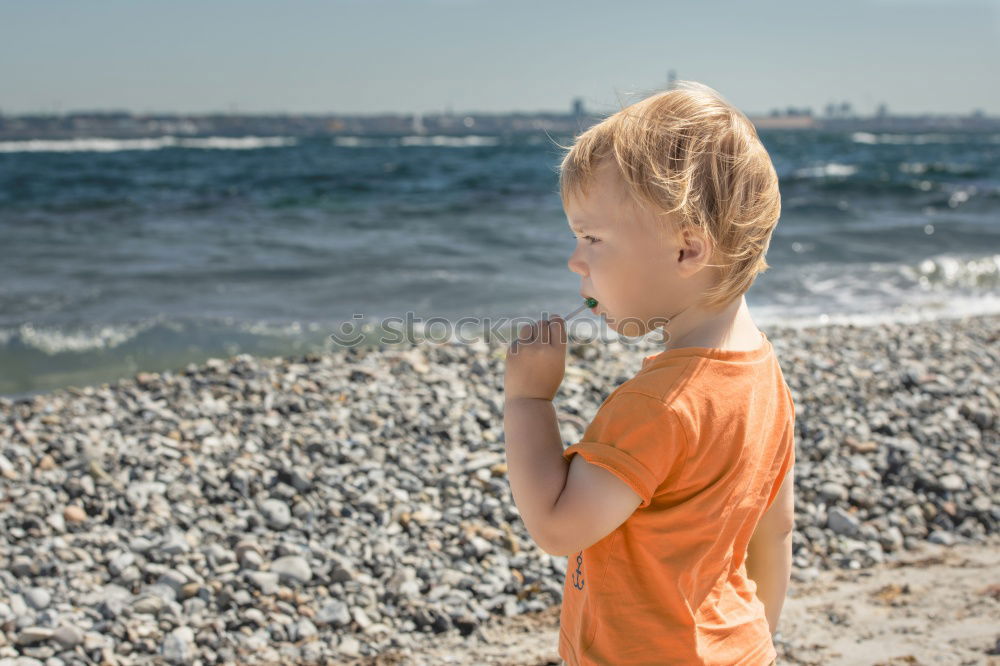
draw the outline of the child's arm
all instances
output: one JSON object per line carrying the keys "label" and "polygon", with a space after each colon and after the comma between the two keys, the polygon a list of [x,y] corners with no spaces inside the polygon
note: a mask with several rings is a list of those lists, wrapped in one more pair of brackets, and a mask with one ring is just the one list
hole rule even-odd
{"label": "child's arm", "polygon": [[794,530],[794,468],[790,468],[771,506],[759,522],[748,545],[746,561],[747,576],[756,582],[758,596],[763,603],[771,635],[775,634],[790,578],[792,559],[792,537]]}
{"label": "child's arm", "polygon": [[563,318],[555,316],[550,320],[539,321],[523,327],[508,349],[504,381],[504,426],[508,473],[512,496],[528,532],[539,546],[547,550],[550,546],[551,523],[554,507],[567,481],[569,464],[562,455],[563,447],[553,400],[564,376],[566,357],[566,339]]}
{"label": "child's arm", "polygon": [[569,464],[562,456],[563,447],[554,406],[550,400],[516,396],[505,399],[504,416],[505,444],[509,481],[513,498],[527,530],[536,543],[547,552],[552,552],[548,539],[554,507],[566,483]]}
{"label": "child's arm", "polygon": [[748,577],[755,581],[757,588],[757,595],[763,602],[770,632],[774,636],[787,590],[790,575],[792,555],[792,536],[790,532],[786,537],[757,537],[750,542],[746,563]]}

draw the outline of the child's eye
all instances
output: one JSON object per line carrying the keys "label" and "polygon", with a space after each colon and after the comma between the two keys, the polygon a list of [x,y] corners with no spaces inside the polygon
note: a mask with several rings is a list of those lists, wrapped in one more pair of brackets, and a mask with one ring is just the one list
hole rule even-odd
{"label": "child's eye", "polygon": [[592,244],[600,241],[598,239],[590,235],[586,235],[579,238],[583,238],[587,240]]}

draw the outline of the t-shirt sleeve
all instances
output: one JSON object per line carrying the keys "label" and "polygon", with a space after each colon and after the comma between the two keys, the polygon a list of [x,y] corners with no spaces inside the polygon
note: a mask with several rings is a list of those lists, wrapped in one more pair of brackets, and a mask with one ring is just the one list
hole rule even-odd
{"label": "t-shirt sleeve", "polygon": [[684,462],[687,448],[687,439],[679,420],[672,407],[655,397],[637,392],[621,392],[614,395],[601,406],[580,441],[565,449],[563,455],[566,460],[571,460],[573,455],[579,454],[588,462],[609,470],[630,486],[642,499],[639,509],[649,505],[656,490],[667,477],[680,469]]}

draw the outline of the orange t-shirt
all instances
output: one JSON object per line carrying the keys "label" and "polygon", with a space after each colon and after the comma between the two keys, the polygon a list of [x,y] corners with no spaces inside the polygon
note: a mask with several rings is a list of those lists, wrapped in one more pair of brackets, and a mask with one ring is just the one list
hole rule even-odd
{"label": "orange t-shirt", "polygon": [[756,595],[756,584],[746,576],[745,558],[749,540],[794,462],[794,405],[769,338],[762,333],[763,345],[754,351],[738,351],[699,347],[679,348],[644,357],[639,373],[615,389],[602,404],[580,441],[564,450],[567,461],[575,454],[616,474],[642,497],[642,503],[622,525],[593,545],[568,557],[560,620],[559,654],[569,665],[664,666],[671,665],[768,666],[776,657],[763,604]]}

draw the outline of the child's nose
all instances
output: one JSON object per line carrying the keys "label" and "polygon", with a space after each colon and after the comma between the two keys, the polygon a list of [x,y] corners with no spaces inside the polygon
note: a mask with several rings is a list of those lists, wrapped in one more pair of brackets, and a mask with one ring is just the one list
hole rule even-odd
{"label": "child's nose", "polygon": [[575,250],[568,260],[568,269],[581,276],[587,276],[587,271],[585,263],[579,258],[579,252]]}

